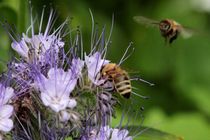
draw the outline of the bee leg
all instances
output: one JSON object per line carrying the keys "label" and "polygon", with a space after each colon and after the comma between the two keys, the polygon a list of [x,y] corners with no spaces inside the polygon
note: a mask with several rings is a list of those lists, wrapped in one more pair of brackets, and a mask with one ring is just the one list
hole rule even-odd
{"label": "bee leg", "polygon": [[169,41],[170,45],[174,40],[176,40],[178,35],[178,31],[176,31],[174,35],[171,37],[170,37]]}
{"label": "bee leg", "polygon": [[145,96],[138,94],[137,93],[132,91],[132,95],[133,94],[144,99],[150,99],[150,97],[149,96]]}
{"label": "bee leg", "polygon": [[165,46],[168,47],[169,45],[169,38],[168,37],[164,37],[165,39]]}
{"label": "bee leg", "polygon": [[130,97],[130,94],[132,93],[125,93],[127,94],[123,94],[122,96],[127,99],[131,98]]}

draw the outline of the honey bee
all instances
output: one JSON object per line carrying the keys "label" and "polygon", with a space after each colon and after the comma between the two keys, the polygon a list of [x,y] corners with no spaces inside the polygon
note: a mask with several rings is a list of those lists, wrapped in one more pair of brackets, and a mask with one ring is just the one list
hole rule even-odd
{"label": "honey bee", "polygon": [[167,43],[171,44],[174,40],[176,40],[179,35],[179,34],[185,38],[189,38],[193,33],[193,30],[189,28],[183,26],[177,22],[171,19],[164,19],[160,21],[153,20],[142,16],[134,16],[133,19],[138,23],[143,24],[148,26],[157,27],[158,27],[160,31],[162,36],[165,38],[166,42]]}
{"label": "honey bee", "polygon": [[114,86],[110,88],[113,90],[116,90],[119,94],[128,99],[130,96],[132,91],[131,90],[131,81],[129,77],[127,72],[124,70],[118,65],[114,63],[109,63],[105,65],[101,68],[100,75],[101,75],[101,79],[105,79],[105,81],[101,86],[109,85],[109,87],[113,85]]}

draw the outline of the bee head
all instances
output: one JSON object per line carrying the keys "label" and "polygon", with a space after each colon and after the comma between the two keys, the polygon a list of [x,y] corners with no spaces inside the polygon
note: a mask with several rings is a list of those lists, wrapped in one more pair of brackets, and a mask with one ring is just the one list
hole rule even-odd
{"label": "bee head", "polygon": [[167,20],[162,20],[159,24],[159,26],[160,30],[164,32],[165,30],[165,32],[170,30],[171,28],[171,23]]}

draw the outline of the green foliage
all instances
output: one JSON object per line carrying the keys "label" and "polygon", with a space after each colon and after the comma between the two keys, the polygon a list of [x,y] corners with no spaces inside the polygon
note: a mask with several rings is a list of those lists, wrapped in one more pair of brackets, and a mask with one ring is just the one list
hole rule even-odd
{"label": "green foliage", "polygon": [[[0,35],[2,40],[0,42],[0,57],[1,55],[0,64],[0,70],[1,72],[5,70],[6,67],[5,66],[9,57],[10,43],[8,35],[2,27],[0,30]],[[14,9],[12,8],[8,5],[4,3],[0,3],[0,21],[2,26],[2,23],[6,22],[10,22],[14,24],[18,23],[17,22],[17,15]]]}
{"label": "green foliage", "polygon": [[142,134],[139,139],[144,140],[183,140],[183,138],[167,133],[161,131],[156,129],[144,127],[143,128],[145,131],[142,132]]}
{"label": "green foliage", "polygon": [[144,124],[160,130],[167,130],[167,132],[174,134],[183,138],[183,139],[190,140],[198,139],[207,140],[209,137],[209,131],[210,127],[209,126],[207,122],[206,124],[206,119],[202,114],[198,113],[177,113],[174,115],[170,117],[165,114],[160,108],[154,108],[148,112],[147,117]]}

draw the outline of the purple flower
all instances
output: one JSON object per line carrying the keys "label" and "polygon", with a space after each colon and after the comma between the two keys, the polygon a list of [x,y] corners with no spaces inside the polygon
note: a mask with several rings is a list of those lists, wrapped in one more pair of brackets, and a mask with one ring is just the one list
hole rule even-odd
{"label": "purple flower", "polygon": [[9,87],[4,88],[6,87],[5,86],[1,84],[0,85],[0,106],[7,104],[12,97],[13,95],[14,97],[14,92],[13,88]]}
{"label": "purple flower", "polygon": [[115,129],[108,127],[110,126],[103,126],[105,127],[101,127],[99,130],[95,129],[91,130],[89,134],[88,135],[88,136],[80,138],[83,140],[132,140],[132,137],[127,134],[129,134],[128,130],[124,129],[120,129],[114,128]]}
{"label": "purple flower", "polygon": [[45,57],[45,53],[49,51],[48,50],[52,49],[57,55],[60,49],[64,47],[64,43],[61,38],[61,32],[63,28],[67,21],[66,21],[55,30],[54,32],[50,33],[51,26],[53,22],[53,12],[52,10],[49,16],[48,23],[44,32],[41,31],[42,27],[42,25],[43,15],[40,23],[39,32],[40,33],[36,34],[34,32],[34,21],[32,21],[29,31],[31,30],[31,37],[29,37],[28,32],[25,34],[23,33],[21,38],[17,40],[13,39],[11,46],[22,58],[28,62],[35,61],[39,61],[43,62]]}
{"label": "purple flower", "polygon": [[[61,49],[64,45],[64,42],[61,41],[61,38],[57,38],[55,35],[51,35],[45,36],[41,33],[39,35],[35,35],[31,37],[31,38],[25,35],[23,35],[23,37],[20,42],[14,41],[11,45],[14,50],[27,61],[28,61],[29,63],[30,59],[36,59],[42,61],[44,57],[44,55],[47,51],[53,47],[53,51],[54,49],[57,54],[59,50],[60,47]],[[30,49],[34,49],[33,54],[30,53],[32,53]],[[33,56],[34,58],[30,58]]]}
{"label": "purple flower", "polygon": [[73,59],[71,69],[69,69],[66,71],[65,71],[61,68],[51,68],[48,72],[47,77],[46,77],[42,74],[38,75],[37,78],[36,85],[40,91],[41,93],[41,99],[45,106],[49,106],[53,111],[58,112],[67,108],[67,107],[72,108],[74,108],[76,105],[76,100],[72,98],[70,98],[70,94],[74,89],[77,83],[77,80],[81,74],[81,71],[83,67],[83,61],[82,61],[79,59]]}
{"label": "purple flower", "polygon": [[[49,106],[50,108],[56,112],[58,112],[66,108],[70,102],[77,102],[73,99],[70,99],[69,96],[70,96],[70,92],[74,89],[75,85],[76,85],[77,79],[72,79],[72,75],[71,71],[66,72],[65,73],[63,69],[57,69],[53,68],[49,70],[48,74],[48,78],[45,78],[43,75],[43,83],[40,83],[39,87],[41,92],[41,99],[43,102],[45,106]],[[41,85],[42,84],[44,85]],[[75,104],[76,106],[76,103]]]}
{"label": "purple flower", "polygon": [[0,107],[0,131],[7,132],[9,132],[13,127],[13,122],[10,118],[13,113],[13,106],[9,105],[3,105],[1,106]]}
{"label": "purple flower", "polygon": [[28,53],[29,49],[25,41],[24,40],[23,38],[21,41],[17,42],[16,41],[12,42],[11,47],[21,56],[26,59],[28,58]]}
{"label": "purple flower", "polygon": [[100,84],[104,83],[105,80],[104,79],[100,79],[100,75],[99,74],[102,67],[103,66],[108,63],[109,63],[109,60],[106,60],[101,58],[102,56],[103,55],[99,52],[95,52],[93,55],[89,56],[85,56],[85,62],[87,66],[88,72],[88,76],[92,83],[94,83],[96,85],[102,85]]}
{"label": "purple flower", "polygon": [[0,84],[0,131],[7,132],[9,132],[13,127],[13,122],[10,118],[13,113],[13,109],[14,109],[12,105],[8,105],[8,103],[14,95],[14,91],[13,88],[9,87],[4,87],[4,85],[2,84]]}

